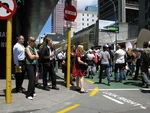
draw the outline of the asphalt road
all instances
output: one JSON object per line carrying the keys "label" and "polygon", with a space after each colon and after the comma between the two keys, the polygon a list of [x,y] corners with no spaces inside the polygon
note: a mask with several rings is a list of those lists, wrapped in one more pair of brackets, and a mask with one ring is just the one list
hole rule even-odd
{"label": "asphalt road", "polygon": [[[3,89],[5,89],[5,80],[0,80],[0,113],[149,113],[150,109],[150,89],[147,89],[141,90],[141,83],[140,79],[137,81],[131,80],[130,77],[126,80],[121,83],[117,83],[113,82],[113,77],[111,77],[112,82],[110,86],[106,85],[107,81],[104,77],[102,81],[102,85],[97,83],[98,79],[98,75],[94,76],[94,79],[90,79],[86,78],[85,81],[85,87],[88,91],[88,93],[82,94],[73,90],[71,87],[71,89],[67,89],[64,85],[63,79],[63,75],[60,69],[57,74],[58,76],[57,82],[60,89],[60,91],[53,90],[49,91],[43,91],[42,89],[36,88],[37,97],[35,97],[33,101],[26,99],[24,94],[12,93],[12,103],[10,104],[6,104]],[[24,86],[26,89],[28,82],[27,78],[24,82]],[[12,88],[14,88],[14,84],[15,82],[13,79],[12,84]]]}
{"label": "asphalt road", "polygon": [[[57,113],[149,113],[150,111],[150,89],[142,89],[141,86],[141,80],[139,76],[139,80],[132,80],[130,76],[125,80],[121,83],[117,83],[113,82],[113,77],[111,77],[112,81],[111,86],[109,86],[108,87],[106,78],[103,78],[103,83],[101,84],[97,83],[98,79],[98,75],[97,75],[93,78],[95,79],[86,79],[86,83],[88,87],[88,93],[84,94],[79,94],[75,97],[70,100],[69,101],[70,105],[64,107],[57,111],[54,112]],[[64,104],[66,103],[62,103],[60,104]],[[66,104],[68,102],[67,100]]]}
{"label": "asphalt road", "polygon": [[[89,93],[85,94],[81,94],[68,101],[73,104],[67,106],[59,111],[56,111],[56,113],[94,113],[149,113],[150,109],[150,91],[148,90],[143,90],[143,91],[139,89],[140,90],[102,90],[98,89],[97,93],[96,93],[92,96],[90,96],[93,90],[90,90]],[[69,110],[65,112],[64,112],[65,110]],[[65,103],[60,103],[63,104]]]}

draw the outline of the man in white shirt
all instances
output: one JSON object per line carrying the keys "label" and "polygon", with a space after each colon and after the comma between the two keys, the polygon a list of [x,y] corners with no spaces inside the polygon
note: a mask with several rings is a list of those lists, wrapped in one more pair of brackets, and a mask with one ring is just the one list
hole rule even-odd
{"label": "man in white shirt", "polygon": [[63,61],[65,57],[63,53],[63,51],[60,51],[57,56],[58,62],[58,68],[62,69],[62,61]]}
{"label": "man in white shirt", "polygon": [[20,65],[21,71],[22,72],[15,72],[16,86],[16,92],[25,93],[25,88],[22,87],[23,82],[25,73],[25,48],[23,44],[24,44],[24,37],[21,35],[17,37],[17,43],[14,45],[13,50],[13,55],[14,63],[16,68],[19,68]]}
{"label": "man in white shirt", "polygon": [[[126,63],[125,58],[126,53],[123,49],[122,50],[120,45],[119,44],[117,47],[117,50],[114,55],[115,55],[115,82],[120,82],[118,81],[122,82],[122,77],[123,77],[122,73],[123,69],[124,68],[126,64],[124,63]],[[120,77],[117,76],[120,75]]]}

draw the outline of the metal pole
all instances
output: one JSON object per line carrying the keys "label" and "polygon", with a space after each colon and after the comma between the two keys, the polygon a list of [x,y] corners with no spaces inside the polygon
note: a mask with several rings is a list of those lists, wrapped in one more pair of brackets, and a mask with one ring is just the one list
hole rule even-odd
{"label": "metal pole", "polygon": [[[109,0],[112,2],[114,8],[114,12],[115,22],[115,27],[116,30],[117,19],[116,7],[115,4],[113,0]],[[117,47],[117,31],[115,30],[115,50]]]}
{"label": "metal pole", "polygon": [[70,58],[71,54],[70,56],[71,46],[71,28],[68,28],[67,33],[68,31],[68,41],[67,54],[67,83],[66,87],[69,88],[70,88]]}
{"label": "metal pole", "polygon": [[6,48],[6,103],[9,104],[12,102],[11,89],[12,89],[11,86],[11,63],[12,51],[11,53],[12,47],[12,18],[9,18],[7,21],[7,33]]}

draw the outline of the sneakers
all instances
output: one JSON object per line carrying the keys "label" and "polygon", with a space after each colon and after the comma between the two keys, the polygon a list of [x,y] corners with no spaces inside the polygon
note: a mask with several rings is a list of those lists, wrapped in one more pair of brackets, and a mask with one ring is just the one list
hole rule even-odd
{"label": "sneakers", "polygon": [[108,83],[108,86],[112,85],[110,84],[112,83]]}
{"label": "sneakers", "polygon": [[38,95],[35,93],[34,92],[33,97],[36,97]]}
{"label": "sneakers", "polygon": [[27,99],[32,100],[34,99],[32,98],[34,97],[30,96],[28,97],[27,98]]}

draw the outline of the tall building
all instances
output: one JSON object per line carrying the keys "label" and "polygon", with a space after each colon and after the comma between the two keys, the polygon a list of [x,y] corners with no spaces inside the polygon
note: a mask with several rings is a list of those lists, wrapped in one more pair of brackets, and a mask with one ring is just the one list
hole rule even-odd
{"label": "tall building", "polygon": [[72,32],[77,32],[85,28],[91,26],[89,25],[95,24],[98,18],[97,17],[97,12],[86,11],[82,10],[78,10],[78,12],[77,17],[75,21],[77,24],[77,28],[72,28],[72,30],[71,28]]}
{"label": "tall building", "polygon": [[[99,23],[99,20],[98,23],[98,29],[99,31],[97,35],[98,45],[101,43],[114,43],[115,41],[115,44],[120,43],[118,42],[129,40],[133,40],[137,38],[138,34],[138,30],[139,12],[139,0],[98,0],[98,19],[100,20],[104,20],[115,21],[115,25],[118,25],[119,29],[119,31],[118,33],[114,32],[115,33],[111,32],[108,33],[107,31],[103,32],[100,31],[99,26],[105,24],[103,23]],[[117,23],[119,24],[116,24]]]}
{"label": "tall building", "polygon": [[[65,1],[67,0],[59,0],[53,12],[52,17],[52,23],[51,21],[52,25],[52,31],[53,33],[62,34],[64,33],[64,15]],[[76,9],[77,5],[77,0],[72,0],[72,4]]]}
{"label": "tall building", "polygon": [[149,29],[150,31],[150,0],[139,0],[139,32],[142,28]]}
{"label": "tall building", "polygon": [[[140,0],[98,0],[98,4],[99,8],[97,9],[99,9],[98,18],[104,20],[112,20],[116,21],[117,20],[120,24],[120,22],[127,23],[137,23],[138,21],[139,5],[138,6],[139,2],[138,1]],[[115,16],[115,11],[114,11],[116,8],[116,19]]]}

